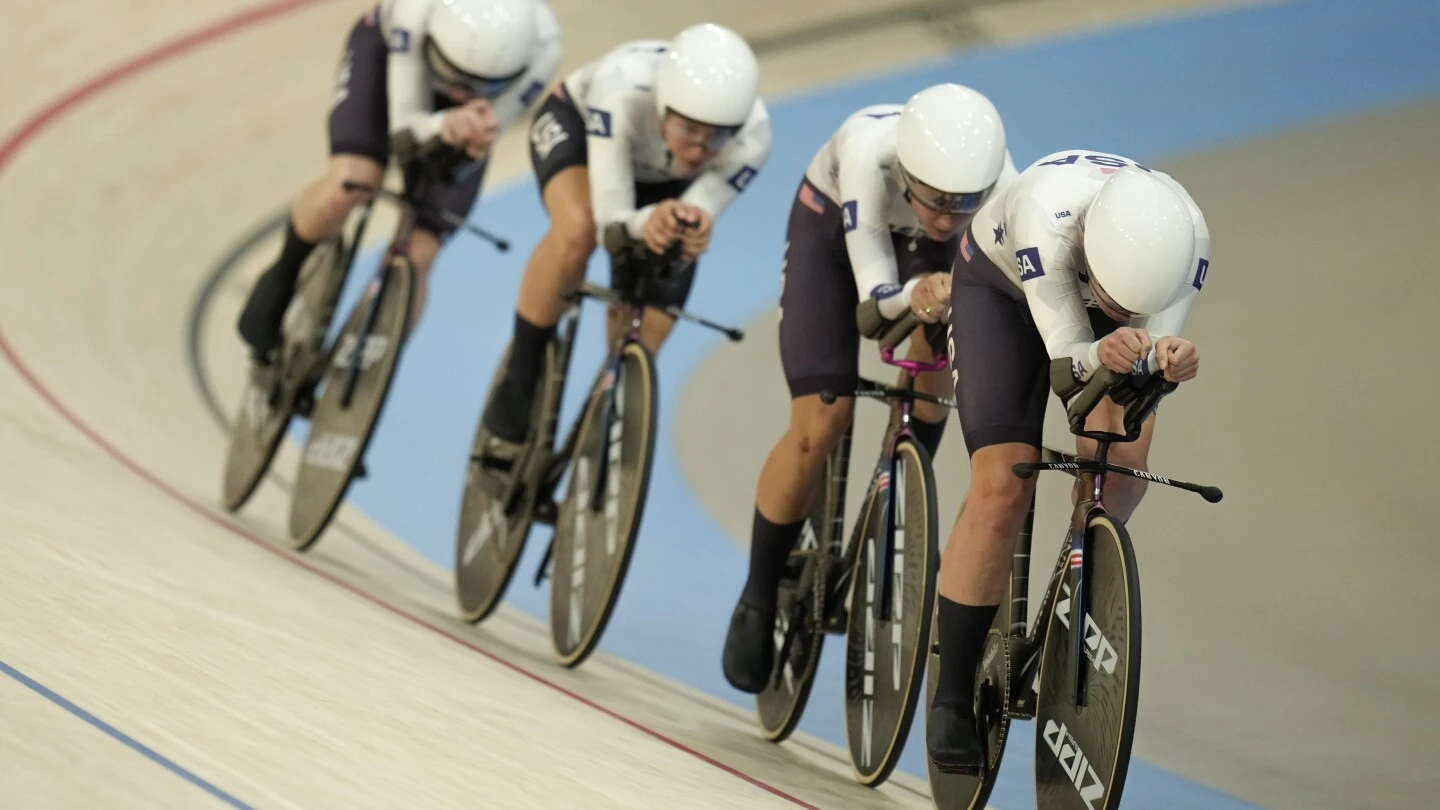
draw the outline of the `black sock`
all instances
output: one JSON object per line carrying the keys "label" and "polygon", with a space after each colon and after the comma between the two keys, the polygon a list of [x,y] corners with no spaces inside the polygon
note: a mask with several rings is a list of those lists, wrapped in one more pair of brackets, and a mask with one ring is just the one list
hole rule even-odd
{"label": "black sock", "polygon": [[754,512],[750,557],[749,575],[741,599],[748,605],[772,610],[776,606],[778,585],[784,571],[785,562],[797,542],[805,520],[779,526],[765,518],[757,507]]}
{"label": "black sock", "polygon": [[296,231],[292,220],[287,220],[287,227],[281,255],[272,269],[275,274],[278,285],[286,291],[292,293],[301,268],[317,244],[304,240]]}
{"label": "black sock", "polygon": [[943,420],[937,423],[922,420],[917,417],[911,416],[910,427],[920,445],[924,447],[933,462],[938,451],[948,420]]}
{"label": "black sock", "polygon": [[261,357],[280,344],[284,314],[292,298],[301,268],[315,247],[315,243],[305,241],[295,230],[293,221],[288,222],[281,254],[274,264],[258,279],[240,316],[238,327],[241,335],[254,351],[257,357]]}
{"label": "black sock", "polygon": [[998,609],[998,605],[972,606],[961,604],[940,596],[938,611],[940,651],[941,660],[940,677],[935,696],[934,703],[957,703],[968,709],[972,708],[976,673],[984,642]]}
{"label": "black sock", "polygon": [[486,427],[495,435],[507,441],[517,443],[525,441],[530,427],[529,423],[537,381],[542,371],[545,348],[555,331],[555,326],[543,327],[534,325],[517,313],[515,317],[514,331],[505,373],[485,415]]}

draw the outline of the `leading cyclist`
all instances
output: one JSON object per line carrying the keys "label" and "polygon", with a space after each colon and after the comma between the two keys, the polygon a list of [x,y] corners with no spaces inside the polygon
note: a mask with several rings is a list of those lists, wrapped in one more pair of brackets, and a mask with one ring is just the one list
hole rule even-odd
{"label": "leading cyclist", "polygon": [[[1209,272],[1210,237],[1204,218],[1191,196],[1173,178],[1116,154],[1072,149],[1042,157],[980,211],[962,240],[953,273],[949,348],[956,401],[972,468],[969,494],[942,556],[938,605],[939,680],[927,723],[928,753],[939,770],[977,772],[984,756],[972,708],[975,673],[985,638],[1005,593],[1014,542],[1028,510],[1035,482],[1012,475],[1013,464],[1038,461],[1051,359],[1068,358],[1076,380],[1085,381],[1100,367],[1183,382],[1196,377],[1200,357],[1192,341],[1178,337]],[[1127,521],[1145,492],[1144,480],[1111,475],[1103,497],[1109,512]],[[1155,428],[1152,414],[1137,441],[1113,445],[1111,462],[1144,470]],[[1086,429],[1123,433],[1123,408],[1107,398],[1088,417]],[[1095,441],[1077,437],[1077,454],[1090,457],[1097,450]]]}

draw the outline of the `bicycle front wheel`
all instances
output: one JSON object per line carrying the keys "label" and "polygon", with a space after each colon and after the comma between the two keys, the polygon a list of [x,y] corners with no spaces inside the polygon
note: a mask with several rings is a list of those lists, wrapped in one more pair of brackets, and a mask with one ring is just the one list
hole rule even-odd
{"label": "bicycle front wheel", "polygon": [[1055,606],[1048,617],[1038,693],[1035,766],[1037,806],[1048,810],[1114,810],[1119,807],[1130,758],[1139,696],[1141,647],[1141,610],[1138,574],[1131,542],[1123,524],[1106,514],[1093,516],[1087,527],[1086,548],[1090,570],[1090,608],[1083,620],[1084,661],[1088,674],[1087,707],[1078,710],[1072,697],[1071,658],[1073,654],[1072,600],[1069,577],[1062,578]]}
{"label": "bicycle front wheel", "polygon": [[653,463],[658,398],[653,357],[640,343],[626,343],[620,351],[618,363],[600,375],[589,399],[571,461],[568,488],[557,517],[554,542],[550,621],[553,645],[561,665],[576,667],[595,649],[617,601],[639,529]]}
{"label": "bicycle front wheel", "polygon": [[[289,527],[292,548],[303,552],[317,540],[341,504],[367,448],[384,407],[398,364],[404,341],[413,292],[414,271],[407,258],[396,256],[355,308],[337,340],[321,384],[323,389],[314,405],[309,433],[293,491]],[[372,323],[366,324],[372,304],[375,309]]]}
{"label": "bicycle front wheel", "polygon": [[[868,786],[878,786],[888,778],[900,758],[919,699],[926,665],[938,566],[938,526],[936,486],[928,453],[913,440],[902,438],[897,444],[890,465],[871,486],[856,559],[847,636],[845,690],[847,735],[855,779]],[[882,618],[882,599],[886,575],[891,592],[889,618]],[[890,559],[884,559],[887,533],[894,532]]]}

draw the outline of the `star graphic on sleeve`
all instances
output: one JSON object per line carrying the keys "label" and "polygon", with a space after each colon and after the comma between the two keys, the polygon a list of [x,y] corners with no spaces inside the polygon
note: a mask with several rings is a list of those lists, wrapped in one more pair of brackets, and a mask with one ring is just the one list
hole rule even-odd
{"label": "star graphic on sleeve", "polygon": [[1003,224],[993,229],[993,232],[996,245],[1003,246],[1005,242],[1005,229]]}

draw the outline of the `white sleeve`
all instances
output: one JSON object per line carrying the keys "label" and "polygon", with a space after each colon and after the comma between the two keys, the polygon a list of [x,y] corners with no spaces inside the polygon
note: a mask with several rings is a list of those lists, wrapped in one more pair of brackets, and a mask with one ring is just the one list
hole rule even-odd
{"label": "white sleeve", "polygon": [[1008,223],[1009,238],[1014,248],[1022,288],[1035,324],[1051,359],[1070,358],[1077,378],[1084,381],[1099,367],[1098,348],[1079,287],[1078,270],[1070,263],[1075,251],[1063,235],[1050,225],[1052,215],[1046,208],[1031,200],[1021,200]]}
{"label": "white sleeve", "polygon": [[[597,239],[602,241],[606,227],[615,222],[625,222],[631,238],[639,239],[644,220],[635,209],[634,174],[632,153],[633,123],[630,119],[629,83],[614,74],[600,73],[592,81],[585,104],[587,132],[588,169],[592,200],[592,214],[597,231]],[[649,207],[642,213],[648,216]]]}
{"label": "white sleeve", "polygon": [[902,289],[898,284],[899,273],[888,222],[889,198],[884,174],[870,149],[845,149],[843,143],[838,156],[839,168],[837,182],[840,198],[845,243],[860,302],[872,297],[878,300],[880,314],[887,319],[897,318],[909,305],[909,292],[913,287]]}
{"label": "white sleeve", "polygon": [[542,2],[537,4],[537,9],[542,15],[540,28],[541,38],[535,56],[525,73],[517,79],[513,86],[494,101],[493,107],[501,132],[506,131],[522,118],[533,102],[541,96],[553,80],[563,56],[563,45],[559,27],[548,5]]}
{"label": "white sleeve", "polygon": [[679,198],[684,202],[699,207],[711,217],[712,223],[718,220],[724,212],[745,189],[767,162],[772,148],[772,134],[768,112],[753,117],[737,135],[718,160],[691,183]]}
{"label": "white sleeve", "polygon": [[[1150,335],[1152,343],[1165,336],[1178,337],[1182,330],[1207,277],[1210,261],[1210,237],[1204,220],[1197,210],[1192,209],[1196,225],[1196,242],[1191,264],[1192,274],[1178,299],[1163,311],[1150,316],[1136,319],[1131,325],[1137,328],[1144,328]],[[1153,347],[1146,362],[1146,372],[1153,374],[1159,370],[1155,351]]]}
{"label": "white sleeve", "polygon": [[387,92],[390,135],[409,130],[418,142],[425,142],[439,133],[444,113],[431,110],[431,94],[426,82],[422,51],[424,32],[432,0],[392,0],[386,16],[388,26]]}

